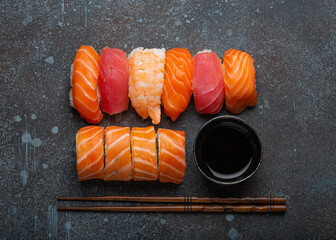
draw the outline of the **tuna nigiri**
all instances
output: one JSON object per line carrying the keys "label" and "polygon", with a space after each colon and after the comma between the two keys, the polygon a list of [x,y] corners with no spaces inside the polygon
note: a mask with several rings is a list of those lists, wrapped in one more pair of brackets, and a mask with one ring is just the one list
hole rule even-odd
{"label": "tuna nigiri", "polygon": [[149,116],[152,120],[152,124],[159,124],[161,116],[161,112],[160,108],[162,91],[165,69],[164,71],[165,55],[165,49],[151,49],[135,48],[129,55],[129,95],[132,105],[140,116],[145,119]]}
{"label": "tuna nigiri", "polygon": [[248,53],[234,49],[229,49],[231,50],[226,51],[223,58],[225,71],[224,79],[225,91],[225,96],[226,108],[230,111],[237,114],[242,112],[248,106],[253,107],[257,102],[257,94],[255,86],[255,73],[254,60]]}
{"label": "tuna nigiri", "polygon": [[224,99],[224,93],[223,72],[220,59],[218,58],[217,54],[207,50],[205,50],[195,55],[193,59],[194,63],[193,68],[193,76],[192,85],[196,109],[199,113],[214,114],[218,113],[221,109],[223,105]]}
{"label": "tuna nigiri", "polygon": [[99,64],[99,56],[92,46],[88,46],[82,45],[77,52],[74,62],[72,66],[71,77],[71,82],[72,88],[70,91],[70,105],[77,109],[77,110],[84,119],[90,123],[98,123],[102,120],[103,115],[99,107],[99,90],[98,86]]}
{"label": "tuna nigiri", "polygon": [[157,168],[157,161],[156,140],[156,136],[155,131],[153,126],[143,128],[138,128],[136,127],[132,128],[131,135],[132,162],[133,174],[133,180],[138,181],[152,181],[157,180],[158,171]]}
{"label": "tuna nigiri", "polygon": [[178,184],[182,182],[186,172],[186,163],[185,140],[185,133],[182,131],[177,131],[165,129],[158,129],[158,138],[159,160],[159,181],[163,183],[164,182],[170,182]]}
{"label": "tuna nigiri", "polygon": [[189,103],[192,91],[191,89],[192,83],[192,57],[190,53],[187,49],[181,48],[175,48],[167,51],[165,61],[165,67],[166,73],[164,82],[163,87],[162,98],[162,102],[164,109],[165,114],[175,121],[181,113],[185,111]]}
{"label": "tuna nigiri", "polygon": [[103,179],[104,171],[104,146],[103,142],[104,132],[104,128],[96,126],[89,126],[81,129],[77,132],[76,137],[77,166],[78,177],[80,181],[92,179]]}
{"label": "tuna nigiri", "polygon": [[130,181],[132,178],[131,153],[130,150],[130,127],[119,127],[111,126],[106,128],[105,133],[105,163],[104,180],[107,181],[113,180]]}
{"label": "tuna nigiri", "polygon": [[128,96],[128,81],[129,75],[128,64],[128,60],[125,52],[119,49],[113,49],[106,47],[101,50],[100,61],[99,82],[99,86],[101,94],[101,110],[111,115],[127,110],[129,101]]}

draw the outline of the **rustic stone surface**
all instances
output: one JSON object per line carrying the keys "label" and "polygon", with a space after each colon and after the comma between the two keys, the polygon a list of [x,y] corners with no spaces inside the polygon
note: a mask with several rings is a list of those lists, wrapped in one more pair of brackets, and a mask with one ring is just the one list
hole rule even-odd
{"label": "rustic stone surface", "polygon": [[[103,1],[6,1],[1,2],[0,19],[0,78],[1,82],[0,101],[0,131],[2,137],[0,143],[0,188],[2,194],[0,208],[0,236],[4,239],[103,239],[212,239],[217,238],[240,239],[284,239],[335,238],[336,142],[335,132],[336,103],[336,6],[334,1],[288,1],[179,1]],[[69,79],[69,69],[77,50],[81,44],[91,45],[98,50],[106,46],[120,48],[129,53],[134,47],[186,47],[194,54],[206,48],[214,50],[221,58],[226,49],[235,48],[249,52],[255,60],[258,97],[258,104],[239,115],[258,131],[264,150],[262,165],[256,174],[246,183],[230,188],[225,188],[208,183],[198,171],[192,156],[192,145],[197,129],[213,116],[199,115],[195,110],[193,99],[187,109],[174,123],[163,114],[159,127],[184,130],[187,138],[187,171],[184,181],[180,186],[143,182],[124,183],[96,181],[79,182],[76,175],[75,134],[78,129],[88,124],[68,105]],[[70,204],[57,202],[55,197],[70,195],[184,195],[209,196],[286,196],[288,200],[288,210],[286,214],[272,215],[215,214],[125,213],[91,213],[57,212],[56,206]],[[105,115],[101,125],[138,126],[151,126],[150,120],[142,121],[131,106],[128,111],[111,117]],[[218,115],[230,114],[224,107]]]}

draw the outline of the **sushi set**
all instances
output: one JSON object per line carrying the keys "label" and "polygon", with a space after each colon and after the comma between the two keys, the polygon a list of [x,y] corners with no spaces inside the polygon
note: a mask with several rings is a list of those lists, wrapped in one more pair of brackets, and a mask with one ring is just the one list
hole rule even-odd
{"label": "sushi set", "polygon": [[[217,54],[208,50],[203,50],[192,57],[189,51],[185,48],[161,49],[145,49],[141,47],[134,49],[127,57],[125,52],[119,49],[105,47],[101,51],[100,57],[93,47],[82,45],[78,50],[71,68],[71,78],[70,103],[88,123],[98,124],[103,118],[103,112],[113,115],[128,110],[129,101],[138,114],[144,119],[150,118],[155,126],[161,122],[161,103],[166,114],[174,121],[185,111],[193,94],[197,112],[204,114],[216,114],[222,109],[225,100],[226,108],[233,113],[239,114],[247,107],[253,107],[257,101],[257,94],[255,86],[255,71],[253,58],[247,53],[233,49],[226,51],[223,57],[223,64]],[[185,132],[159,128],[156,134],[153,126],[145,128],[135,128],[110,126],[105,129],[98,126],[88,126],[79,130],[76,135],[77,171],[79,180],[100,179],[107,181],[152,181],[169,182],[179,184],[183,180],[186,169]],[[242,144],[247,138],[247,134],[242,131],[235,154],[250,149],[242,149]],[[230,146],[229,153],[234,147],[230,142],[235,136],[229,137],[224,145]],[[226,157],[229,161],[229,165],[224,167],[224,172],[235,162]],[[214,161],[217,161],[227,153],[221,153]],[[222,147],[217,144],[223,137],[211,145]],[[250,154],[245,165],[252,159]]]}
{"label": "sushi set", "polygon": [[[203,114],[217,114],[224,105],[230,112],[238,114],[248,107],[253,107],[257,101],[257,94],[255,86],[255,70],[253,58],[247,53],[233,49],[226,51],[223,57],[223,64],[216,53],[206,50],[199,52],[193,57],[186,48],[174,48],[169,50],[136,48],[127,57],[125,52],[119,49],[103,48],[100,55],[90,46],[83,45],[78,50],[71,68],[71,78],[70,103],[88,123],[98,124],[102,119],[103,112],[113,115],[127,110],[130,101],[132,106],[143,119],[150,118],[155,126],[161,122],[161,103],[165,114],[175,121],[186,109],[193,93],[197,113]],[[186,156],[185,133],[181,131],[159,128],[155,134],[154,126],[144,127],[129,127],[109,126],[105,128],[98,126],[88,126],[80,129],[76,134],[77,174],[79,180],[100,179],[106,181],[155,181],[178,184],[182,182],[186,172]],[[245,121],[233,116],[219,116],[210,120],[201,127],[196,135],[193,146],[194,160],[201,173],[210,181],[223,185],[229,185],[239,183],[251,177],[259,167],[262,155],[261,143],[256,133]],[[96,197],[58,197],[59,201],[106,201],[121,202],[156,203],[155,205],[135,206],[86,206],[58,207],[58,210],[77,211],[138,212],[203,212],[278,213],[286,211],[286,199],[281,197],[217,198],[186,196],[100,196]],[[157,203],[167,203],[170,205],[157,205]]]}
{"label": "sushi set", "polygon": [[100,122],[103,116],[102,111],[111,115],[128,110],[129,101],[138,114],[144,119],[149,117],[155,125],[159,124],[161,119],[161,102],[164,109],[165,114],[175,121],[181,113],[185,111],[193,94],[197,112],[204,114],[215,114],[220,111],[225,100],[226,107],[231,113],[239,114],[247,107],[253,107],[257,101],[257,94],[255,86],[255,73],[254,60],[248,53],[233,49],[226,51],[223,57],[223,65],[216,53],[206,50],[197,53],[193,58],[188,50],[183,48],[174,48],[167,51],[163,49],[145,49],[141,47],[134,49],[126,58],[126,53],[119,49],[113,49],[106,47],[102,49],[100,57],[93,47],[82,45],[78,50],[71,68],[71,78],[70,103],[87,122],[95,124]]}

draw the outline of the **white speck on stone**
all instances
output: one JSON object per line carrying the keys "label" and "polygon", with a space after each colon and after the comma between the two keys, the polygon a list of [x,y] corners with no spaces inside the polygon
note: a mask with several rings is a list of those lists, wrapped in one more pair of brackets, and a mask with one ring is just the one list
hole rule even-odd
{"label": "white speck on stone", "polygon": [[260,11],[257,7],[256,12],[259,13],[260,13]]}
{"label": "white speck on stone", "polygon": [[259,105],[259,109],[263,109],[263,105]]}
{"label": "white speck on stone", "polygon": [[124,46],[125,50],[127,48],[127,44],[125,42]]}
{"label": "white speck on stone", "polygon": [[37,115],[33,113],[31,116],[31,119],[34,120],[37,118]]}
{"label": "white speck on stone", "polygon": [[142,23],[143,21],[143,19],[138,19],[137,22]]}
{"label": "white speck on stone", "polygon": [[46,96],[45,95],[42,96],[45,100]]}
{"label": "white speck on stone", "polygon": [[71,222],[69,221],[68,220],[65,224],[65,228],[68,230],[72,229],[71,228]]}
{"label": "white speck on stone", "polygon": [[21,141],[22,139],[22,143],[30,143],[31,141],[31,135],[26,131],[25,131],[22,136]]}
{"label": "white speck on stone", "polygon": [[58,25],[61,27],[63,27],[63,23],[62,22],[58,22]]}
{"label": "white speck on stone", "polygon": [[179,41],[179,37],[176,37],[176,41]]}
{"label": "white speck on stone", "polygon": [[22,22],[23,25],[26,26],[30,23],[32,22],[32,17],[29,15],[26,16],[26,17]]}
{"label": "white speck on stone", "polygon": [[227,30],[227,34],[230,38],[233,34],[233,31],[230,29]]}
{"label": "white speck on stone", "polygon": [[108,222],[108,218],[106,216],[104,219],[104,222]]}
{"label": "white speck on stone", "polygon": [[181,24],[183,23],[179,20],[175,21],[174,25],[177,26],[183,25]]}
{"label": "white speck on stone", "polygon": [[14,121],[16,122],[20,122],[22,120],[20,116],[19,115],[15,115],[17,116],[14,116]]}
{"label": "white speck on stone", "polygon": [[40,147],[42,144],[42,140],[41,142],[40,138],[35,138],[31,140],[31,144],[36,147]]}
{"label": "white speck on stone", "polygon": [[294,148],[294,152],[296,152],[296,148]]}
{"label": "white speck on stone", "polygon": [[254,26],[254,22],[252,21],[250,25],[253,26]]}
{"label": "white speck on stone", "polygon": [[166,220],[164,219],[160,219],[160,223],[163,225],[166,224]]}
{"label": "white speck on stone", "polygon": [[76,12],[76,8],[74,8],[73,11]]}
{"label": "white speck on stone", "polygon": [[281,0],[281,4],[284,4],[286,2],[283,0]]}
{"label": "white speck on stone", "polygon": [[258,69],[262,66],[258,64],[257,67]]}
{"label": "white speck on stone", "polygon": [[226,214],[226,219],[228,222],[232,222],[234,220],[234,216],[231,214],[227,215]]}
{"label": "white speck on stone", "polygon": [[55,126],[51,129],[51,131],[53,134],[57,134],[58,132],[58,128],[59,127]]}
{"label": "white speck on stone", "polygon": [[236,229],[232,228],[231,228],[227,235],[231,240],[238,240],[242,239],[242,234],[239,233]]}
{"label": "white speck on stone", "polygon": [[186,23],[190,23],[190,20],[186,20]]}
{"label": "white speck on stone", "polygon": [[49,64],[54,64],[54,61],[53,56],[49,56],[45,61],[46,62]]}
{"label": "white speck on stone", "polygon": [[225,3],[228,3],[228,0],[225,0]]}
{"label": "white speck on stone", "polygon": [[26,170],[22,170],[20,173],[20,177],[24,186],[27,184],[28,176],[28,172]]}
{"label": "white speck on stone", "polygon": [[271,4],[270,9],[273,9],[273,5],[272,6]]}
{"label": "white speck on stone", "polygon": [[42,166],[45,170],[46,169],[48,168],[48,164],[47,163],[43,163]]}

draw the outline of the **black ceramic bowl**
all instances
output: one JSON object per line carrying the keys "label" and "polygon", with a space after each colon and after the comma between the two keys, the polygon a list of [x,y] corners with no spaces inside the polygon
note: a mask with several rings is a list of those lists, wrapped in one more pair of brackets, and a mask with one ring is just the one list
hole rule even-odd
{"label": "black ceramic bowl", "polygon": [[209,180],[216,183],[224,185],[230,185],[242,182],[251,177],[256,171],[260,164],[262,156],[262,149],[260,141],[255,131],[245,122],[237,117],[229,116],[221,116],[212,119],[203,125],[199,130],[196,136],[193,147],[194,159],[201,173]]}

